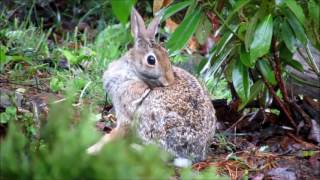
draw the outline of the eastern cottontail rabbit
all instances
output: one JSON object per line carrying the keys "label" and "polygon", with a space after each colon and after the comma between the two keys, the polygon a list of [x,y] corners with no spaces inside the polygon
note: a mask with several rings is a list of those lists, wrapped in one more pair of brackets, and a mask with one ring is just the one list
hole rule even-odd
{"label": "eastern cottontail rabbit", "polygon": [[105,143],[117,136],[123,135],[127,132],[127,128],[135,124],[135,129],[140,138],[146,143],[155,143],[177,157],[188,158],[194,161],[199,161],[204,159],[208,148],[208,141],[212,138],[215,131],[216,122],[215,111],[206,91],[203,88],[196,78],[184,70],[177,67],[171,66],[167,52],[165,49],[155,42],[155,36],[160,19],[157,16],[146,29],[143,19],[134,8],[131,14],[131,22],[132,30],[135,40],[134,47],[127,52],[122,58],[110,64],[103,77],[104,86],[112,100],[116,112],[117,122],[117,126],[111,133],[104,136],[99,142],[88,149],[89,154],[98,152]]}

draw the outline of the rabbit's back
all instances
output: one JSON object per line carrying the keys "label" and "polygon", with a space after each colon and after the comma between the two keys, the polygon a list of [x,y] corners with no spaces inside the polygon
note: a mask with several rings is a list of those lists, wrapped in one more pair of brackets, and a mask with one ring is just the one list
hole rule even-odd
{"label": "rabbit's back", "polygon": [[208,142],[213,136],[215,129],[215,112],[207,93],[202,87],[197,79],[184,70],[174,66],[175,83],[171,86],[165,87],[154,88],[144,100],[138,111],[139,120],[138,127],[138,135],[147,143],[157,143],[171,153],[179,157],[188,158],[190,157],[196,161],[204,159],[207,152]]}

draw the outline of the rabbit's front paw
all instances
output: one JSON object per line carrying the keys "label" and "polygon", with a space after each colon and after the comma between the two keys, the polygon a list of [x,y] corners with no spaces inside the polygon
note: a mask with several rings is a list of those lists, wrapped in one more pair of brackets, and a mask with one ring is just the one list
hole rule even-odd
{"label": "rabbit's front paw", "polygon": [[99,143],[95,144],[91,146],[87,149],[87,154],[94,155],[95,155],[101,151],[103,145]]}

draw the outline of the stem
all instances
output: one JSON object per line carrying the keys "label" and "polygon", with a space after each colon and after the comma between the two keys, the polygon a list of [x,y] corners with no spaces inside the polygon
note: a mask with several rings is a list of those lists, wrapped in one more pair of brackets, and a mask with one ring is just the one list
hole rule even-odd
{"label": "stem", "polygon": [[275,37],[273,37],[272,40],[272,44],[273,58],[275,62],[274,70],[275,72],[275,76],[279,84],[279,87],[281,92],[283,96],[283,98],[285,102],[288,106],[290,103],[290,102],[286,87],[284,82],[281,76],[281,63],[280,61],[278,48],[277,46]]}
{"label": "stem", "polygon": [[307,44],[305,48],[306,48],[307,56],[311,65],[311,67],[315,73],[316,73],[319,78],[320,76],[320,71],[315,61],[310,49],[309,44]]}
{"label": "stem", "polygon": [[273,88],[263,77],[262,75],[262,79],[265,84],[267,87],[269,91],[272,95],[275,101],[275,102],[280,108],[284,113],[289,120],[292,125],[296,128],[297,128],[297,125],[293,119],[289,111],[284,105],[282,101],[280,99],[276,94],[276,93]]}

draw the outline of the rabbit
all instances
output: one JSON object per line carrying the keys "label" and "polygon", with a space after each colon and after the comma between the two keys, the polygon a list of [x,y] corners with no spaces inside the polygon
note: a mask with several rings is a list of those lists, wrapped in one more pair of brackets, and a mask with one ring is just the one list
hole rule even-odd
{"label": "rabbit", "polygon": [[117,120],[117,127],[100,139],[100,141],[89,148],[87,153],[94,154],[99,152],[103,145],[116,138],[125,136],[129,128],[133,128],[136,132],[139,138],[146,144],[156,144],[177,158],[185,158],[197,162],[205,159],[207,154],[210,140],[212,139],[216,128],[216,120],[215,111],[208,94],[196,78],[183,69],[171,65],[166,49],[155,41],[155,37],[160,20],[159,16],[155,17],[146,29],[143,19],[133,7],[131,14],[131,28],[134,38],[134,46],[124,56],[110,64],[103,76],[103,83],[106,90],[113,103]]}

